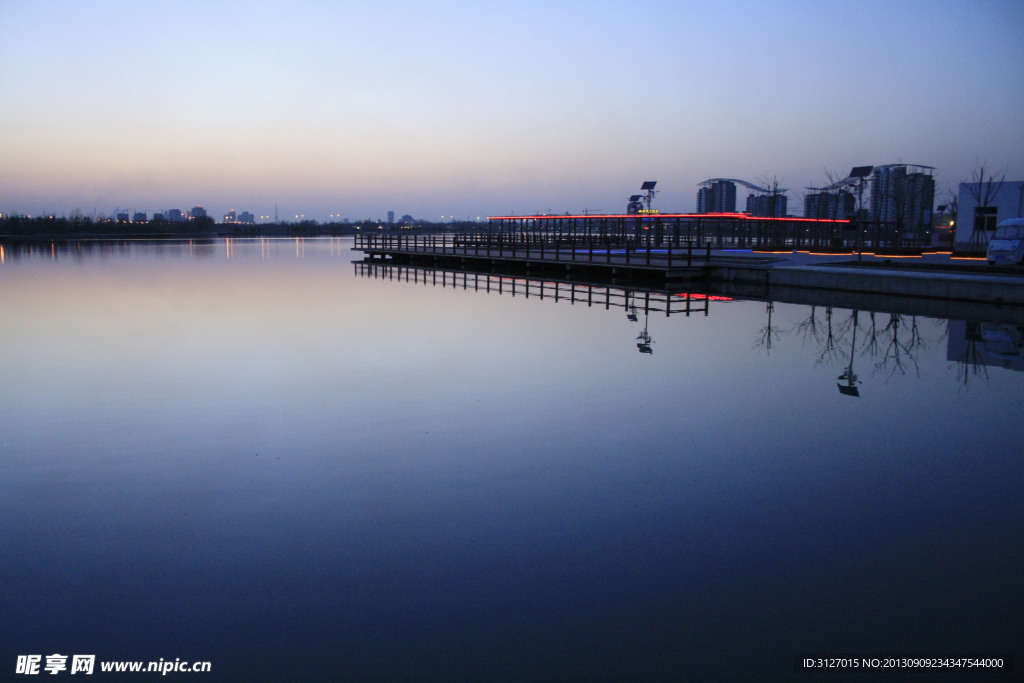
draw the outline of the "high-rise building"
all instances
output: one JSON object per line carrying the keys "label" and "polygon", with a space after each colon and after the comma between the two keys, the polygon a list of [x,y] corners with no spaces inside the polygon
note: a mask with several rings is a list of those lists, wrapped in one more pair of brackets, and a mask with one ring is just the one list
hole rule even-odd
{"label": "high-rise building", "polygon": [[137,211],[133,213],[132,220],[133,223],[143,223],[147,222],[147,214],[144,212],[139,212]]}
{"label": "high-rise building", "polygon": [[223,220],[224,223],[236,223],[236,214],[235,210],[231,210],[226,214],[224,215]]}
{"label": "high-rise building", "polygon": [[194,206],[189,213],[189,216],[193,219],[203,217],[207,217],[207,212],[204,206]]}
{"label": "high-rise building", "polygon": [[395,212],[393,211],[388,211],[387,214],[387,222],[390,226],[390,224],[394,224],[394,220]]}
{"label": "high-rise building", "polygon": [[855,213],[855,198],[850,191],[841,189],[832,191],[825,189],[815,190],[804,197],[804,217],[809,218],[832,219],[845,219]]}
{"label": "high-rise building", "polygon": [[746,212],[752,216],[767,217],[785,217],[787,214],[788,199],[786,195],[781,193],[749,194],[746,201]]}
{"label": "high-rise building", "polygon": [[910,164],[892,164],[881,166],[876,166],[871,176],[871,190],[870,207],[872,220],[912,232],[916,232],[930,228],[934,203],[935,184],[931,173],[932,167]]}
{"label": "high-rise building", "polygon": [[704,182],[698,191],[697,200],[697,213],[734,213],[736,209],[736,185],[733,181],[726,179],[715,179]]}

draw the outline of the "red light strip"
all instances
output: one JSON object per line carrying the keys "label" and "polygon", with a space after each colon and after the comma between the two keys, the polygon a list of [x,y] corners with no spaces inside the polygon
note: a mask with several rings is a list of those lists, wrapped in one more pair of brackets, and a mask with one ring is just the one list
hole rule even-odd
{"label": "red light strip", "polygon": [[762,217],[739,213],[718,213],[696,214],[675,213],[673,214],[650,214],[646,215],[632,214],[600,214],[578,215],[535,215],[513,216],[487,216],[488,220],[501,221],[531,220],[538,221],[544,220],[579,219],[635,219],[648,220],[653,217],[662,218],[689,218],[693,219],[708,218],[728,218],[738,220],[767,221],[805,222],[818,223],[850,223],[850,219],[825,219],[794,217]]}
{"label": "red light strip", "polygon": [[721,296],[696,293],[687,293],[676,293],[672,296],[680,297],[684,297],[695,300],[722,301],[732,301],[734,298]]}

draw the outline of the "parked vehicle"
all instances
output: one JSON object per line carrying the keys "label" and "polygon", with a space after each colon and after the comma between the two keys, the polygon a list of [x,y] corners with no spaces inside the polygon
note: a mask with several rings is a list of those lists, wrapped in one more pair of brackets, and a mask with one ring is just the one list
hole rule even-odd
{"label": "parked vehicle", "polygon": [[1024,218],[1014,218],[1000,222],[987,246],[987,260],[990,265],[1015,264],[1024,264]]}

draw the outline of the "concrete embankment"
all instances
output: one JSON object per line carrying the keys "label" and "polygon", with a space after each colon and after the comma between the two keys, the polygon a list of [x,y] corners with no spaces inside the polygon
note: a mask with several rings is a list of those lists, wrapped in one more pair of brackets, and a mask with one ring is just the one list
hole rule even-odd
{"label": "concrete embankment", "polygon": [[876,295],[880,297],[917,298],[1012,307],[1024,306],[1024,274],[1017,268],[997,269],[979,261],[964,266],[947,255],[931,255],[911,261],[899,261],[873,256],[840,256],[793,254],[766,256],[753,254],[720,253],[713,256],[709,276],[711,283],[726,283],[747,288],[808,289]]}

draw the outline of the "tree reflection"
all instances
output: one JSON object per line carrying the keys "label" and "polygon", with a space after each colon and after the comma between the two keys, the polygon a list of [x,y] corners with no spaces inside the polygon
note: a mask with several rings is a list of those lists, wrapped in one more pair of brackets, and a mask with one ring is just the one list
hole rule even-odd
{"label": "tree reflection", "polygon": [[[988,380],[988,372],[985,360],[984,345],[979,323],[973,323],[967,322],[964,334],[965,344],[963,353],[955,359],[957,372],[957,382],[965,388],[968,388],[972,377]],[[947,321],[946,334],[949,335],[949,327],[953,321]]]}
{"label": "tree reflection", "polygon": [[809,307],[809,314],[807,319],[797,324],[796,329],[805,342],[817,342],[819,334],[818,323],[816,315],[817,307],[813,305]]}
{"label": "tree reflection", "polygon": [[826,307],[826,313],[825,334],[820,353],[818,357],[818,363],[823,363],[830,364],[841,359],[843,353],[838,350],[836,335],[834,334],[832,320],[834,310],[830,307]]}
{"label": "tree reflection", "polygon": [[875,364],[876,373],[888,369],[889,377],[896,374],[905,375],[910,366],[919,377],[919,368],[914,353],[921,336],[916,331],[916,318],[912,317],[909,330],[902,330],[903,316],[898,313],[891,313],[889,322],[881,333],[888,336],[888,340],[885,344],[881,360]]}
{"label": "tree reflection", "polygon": [[876,323],[875,311],[869,312],[869,324],[866,331],[866,336],[863,353],[871,358],[876,357],[880,351],[880,347],[878,329]]}
{"label": "tree reflection", "polygon": [[767,322],[766,326],[762,327],[757,341],[755,343],[755,347],[763,349],[766,354],[770,354],[774,344],[779,338],[779,333],[773,326],[772,318],[774,310],[774,303],[770,301],[766,303]]}

